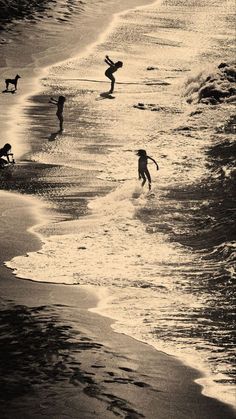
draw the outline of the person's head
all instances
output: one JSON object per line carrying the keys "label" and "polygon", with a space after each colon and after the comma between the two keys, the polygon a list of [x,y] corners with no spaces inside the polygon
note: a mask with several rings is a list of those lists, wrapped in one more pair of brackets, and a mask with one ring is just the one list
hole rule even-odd
{"label": "person's head", "polygon": [[116,67],[119,68],[123,66],[123,62],[121,61],[117,61],[115,64]]}
{"label": "person's head", "polygon": [[9,152],[11,149],[11,145],[8,143],[6,143],[3,147],[3,149],[7,152]]}
{"label": "person's head", "polygon": [[147,155],[146,150],[142,149],[140,149],[137,151],[137,155],[141,157],[142,156],[146,156]]}
{"label": "person's head", "polygon": [[60,103],[64,103],[66,100],[67,99],[63,96],[59,96],[58,101]]}

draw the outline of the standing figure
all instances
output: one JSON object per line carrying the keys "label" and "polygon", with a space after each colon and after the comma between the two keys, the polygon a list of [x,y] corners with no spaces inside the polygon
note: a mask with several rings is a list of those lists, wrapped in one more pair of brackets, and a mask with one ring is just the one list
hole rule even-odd
{"label": "standing figure", "polygon": [[[1,168],[8,164],[9,163],[14,163],[13,156],[13,155],[11,152],[10,154],[11,146],[9,143],[6,143],[0,150],[0,166]],[[11,156],[11,160],[10,161],[10,157],[9,159],[10,155]],[[4,158],[1,157],[6,157],[6,159]]]}
{"label": "standing figure", "polygon": [[150,191],[151,189],[151,182],[152,182],[150,174],[148,168],[147,169],[148,159],[149,159],[155,163],[156,165],[157,170],[159,170],[159,167],[155,160],[147,155],[146,150],[140,149],[139,151],[138,149],[137,155],[139,156],[138,165],[138,173],[139,179],[143,179],[142,184],[142,188],[146,182],[146,180],[148,180],[149,188]]}
{"label": "standing figure", "polygon": [[111,81],[111,88],[109,92],[109,93],[113,93],[114,89],[115,82],[115,78],[113,75],[113,73],[117,71],[117,70],[123,66],[123,62],[122,61],[118,61],[115,63],[106,55],[105,61],[109,66],[109,67],[105,72],[106,77],[108,77]]}
{"label": "standing figure", "polygon": [[64,104],[66,100],[67,99],[63,96],[59,96],[58,100],[54,99],[55,98],[50,98],[49,103],[51,103],[57,106],[57,110],[56,115],[59,120],[60,133],[61,132],[63,131],[63,114]]}

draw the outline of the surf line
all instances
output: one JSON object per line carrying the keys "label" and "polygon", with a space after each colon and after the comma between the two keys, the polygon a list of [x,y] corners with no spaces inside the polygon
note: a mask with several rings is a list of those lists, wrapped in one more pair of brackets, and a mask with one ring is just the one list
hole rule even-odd
{"label": "surf line", "polygon": [[[116,84],[125,85],[164,85],[171,85],[169,84],[171,83],[160,80],[159,80],[152,82],[153,81],[141,82],[124,82],[116,81]],[[66,80],[73,81],[77,81],[97,83],[106,83],[107,85],[107,81],[105,80],[86,79],[81,78],[66,78]],[[65,80],[64,77],[63,80]],[[57,79],[58,81],[58,78]]]}
{"label": "surf line", "polygon": [[[48,65],[44,67],[48,74],[51,68],[55,66],[62,65],[75,58],[81,59],[81,58],[85,57],[93,51],[98,45],[102,44],[113,31],[118,24],[119,20],[124,16],[129,13],[136,10],[148,9],[152,5],[157,3],[161,3],[162,0],[142,0],[144,4],[132,5],[120,11],[116,11],[111,14],[111,19],[108,25],[98,36],[95,41],[92,41],[85,46],[83,46],[80,50],[76,52],[70,57],[64,58],[66,59],[59,60],[53,64]],[[67,80],[81,80],[77,78],[72,79],[68,78]],[[42,76],[39,80],[43,80]],[[57,78],[57,80],[59,79],[61,78]]]}

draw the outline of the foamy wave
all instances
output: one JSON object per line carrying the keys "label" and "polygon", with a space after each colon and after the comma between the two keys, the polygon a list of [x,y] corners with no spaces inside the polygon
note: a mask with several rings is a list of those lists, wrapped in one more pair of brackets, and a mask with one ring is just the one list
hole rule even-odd
{"label": "foamy wave", "polygon": [[48,238],[40,251],[31,253],[26,256],[17,257],[6,264],[14,270],[16,276],[42,281],[71,284],[76,283],[99,285],[110,285],[114,283],[118,286],[130,285],[133,281],[135,286],[145,283],[158,286],[163,282],[163,278],[171,274],[172,270],[184,262],[185,255],[173,245],[163,241],[164,235],[151,235],[147,233],[144,225],[135,218],[135,213],[143,206],[146,199],[135,182],[126,182],[117,189],[106,196],[90,202],[91,216],[84,221],[80,220],[74,222],[74,234],[56,235]]}
{"label": "foamy wave", "polygon": [[212,251],[209,254],[210,257],[214,257],[214,261],[216,259],[222,262],[223,266],[224,265],[229,267],[225,269],[230,273],[230,278],[235,278],[235,273],[234,266],[230,266],[234,264],[235,264],[236,258],[236,243],[235,241],[233,242],[225,242],[219,245],[214,247]]}
{"label": "foamy wave", "polygon": [[214,105],[221,102],[226,101],[231,102],[236,101],[236,65],[223,63],[219,65],[217,71],[214,67],[211,72],[205,70],[195,75],[190,76],[187,81],[185,85],[185,93],[186,99],[188,103],[196,103],[200,102],[206,104],[210,104]]}

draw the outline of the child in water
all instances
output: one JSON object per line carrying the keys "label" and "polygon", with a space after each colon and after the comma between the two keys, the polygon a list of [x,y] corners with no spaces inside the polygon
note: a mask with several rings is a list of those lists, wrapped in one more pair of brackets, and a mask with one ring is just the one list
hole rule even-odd
{"label": "child in water", "polygon": [[63,96],[59,96],[58,100],[54,99],[55,98],[50,98],[49,103],[51,103],[57,106],[57,110],[56,115],[58,117],[60,125],[60,132],[64,131],[63,130],[63,112],[64,104],[66,100],[67,99]]}
{"label": "child in water", "polygon": [[146,180],[148,180],[149,188],[150,191],[151,189],[151,177],[149,171],[147,167],[148,161],[148,159],[152,160],[156,165],[157,170],[159,170],[159,167],[155,160],[147,155],[146,151],[142,149],[140,149],[139,151],[138,149],[137,155],[139,156],[138,165],[138,171],[139,179],[143,178],[142,184],[142,188],[146,182]]}
{"label": "child in water", "polygon": [[[10,154],[11,146],[9,143],[6,143],[0,150],[0,167],[3,167],[9,163],[14,163],[14,162],[13,158],[10,160],[9,156],[13,157],[13,156],[13,154],[11,152]],[[6,157],[6,159],[4,158],[1,157]]]}
{"label": "child in water", "polygon": [[117,70],[123,66],[123,62],[119,61],[118,60],[115,64],[106,54],[105,62],[109,65],[109,68],[105,71],[105,75],[111,80],[111,88],[109,92],[109,93],[113,93],[114,89],[115,81],[115,77],[114,79],[113,73],[117,71]]}

